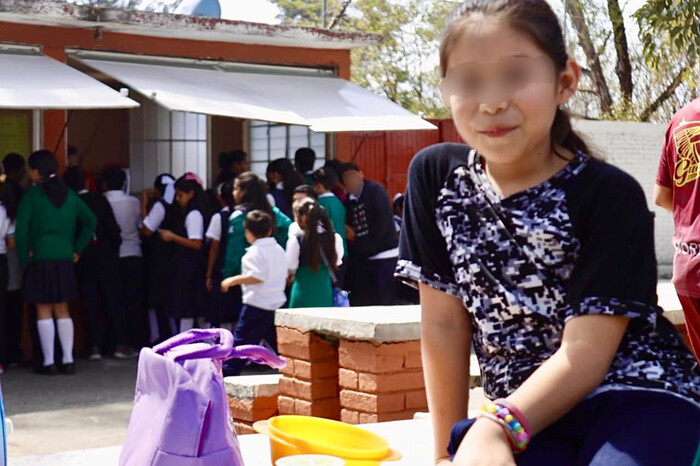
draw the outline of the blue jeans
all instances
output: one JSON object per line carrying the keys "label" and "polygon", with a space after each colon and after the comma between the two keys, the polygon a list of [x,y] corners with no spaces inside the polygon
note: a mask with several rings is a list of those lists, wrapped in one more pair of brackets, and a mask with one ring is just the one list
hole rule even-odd
{"label": "blue jeans", "polygon": [[[669,394],[649,391],[626,390],[622,391],[608,391],[582,402],[562,418],[535,436],[524,453],[516,457],[516,463],[520,466],[663,466],[667,465],[690,466],[693,462],[700,440],[700,408],[690,402]],[[453,427],[448,452],[453,456],[474,420],[468,419],[459,422]]]}

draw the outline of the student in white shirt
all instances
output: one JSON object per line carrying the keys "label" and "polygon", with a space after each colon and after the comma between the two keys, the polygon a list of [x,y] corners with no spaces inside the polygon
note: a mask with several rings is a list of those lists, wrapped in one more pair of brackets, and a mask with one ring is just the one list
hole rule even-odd
{"label": "student in white shirt", "polygon": [[[274,348],[276,344],[274,320],[275,311],[287,302],[285,294],[287,271],[285,251],[272,236],[272,217],[263,211],[255,210],[247,214],[244,223],[246,239],[251,245],[242,259],[242,274],[225,279],[221,283],[222,292],[226,292],[232,287],[241,285],[243,296],[243,306],[234,335],[235,346],[257,344],[264,339]],[[246,361],[236,360],[229,363],[225,376],[239,375]]]}
{"label": "student in white shirt", "polygon": [[7,292],[9,277],[8,261],[7,256],[8,249],[14,249],[14,232],[15,224],[8,216],[7,210],[3,204],[0,204],[0,374],[4,373],[4,369],[7,362],[7,348],[8,332],[13,330],[8,328],[8,311]]}
{"label": "student in white shirt", "polygon": [[102,177],[105,189],[105,197],[111,206],[120,229],[122,241],[119,250],[119,282],[128,337],[132,347],[138,348],[144,345],[140,338],[140,326],[143,307],[142,291],[143,283],[143,265],[141,243],[139,232],[141,224],[141,206],[138,199],[125,193],[126,174],[120,167],[110,167],[104,170]]}

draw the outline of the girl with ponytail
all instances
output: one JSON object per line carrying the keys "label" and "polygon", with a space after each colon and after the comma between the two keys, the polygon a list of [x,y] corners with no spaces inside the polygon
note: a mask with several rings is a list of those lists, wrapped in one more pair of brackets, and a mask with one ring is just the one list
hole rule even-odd
{"label": "girl with ponytail", "polygon": [[[559,21],[546,0],[467,0],[460,3],[449,22],[440,47],[441,95],[465,144],[441,144],[425,149],[414,158],[409,171],[397,276],[419,288],[422,313],[421,342],[428,403],[433,427],[436,464],[475,465],[590,465],[693,464],[700,434],[700,401],[700,373],[696,361],[657,305],[653,221],[640,185],[626,173],[593,157],[582,138],[573,130],[564,107],[577,89],[582,70],[567,54]],[[470,349],[472,345],[479,362],[487,402],[477,417],[468,419]]]}
{"label": "girl with ponytail", "polygon": [[[69,190],[57,174],[58,163],[54,155],[45,149],[31,154],[28,161],[29,175],[35,186],[27,190],[19,206],[16,228],[16,244],[18,257],[21,264],[27,267],[24,278],[25,300],[36,305],[38,318],[37,326],[44,358],[42,365],[38,367],[38,372],[48,375],[54,375],[60,371],[67,374],[75,374],[73,351],[74,326],[66,303],[78,297],[75,275],[73,265],[92,239],[97,225],[97,219],[88,207],[73,191]],[[56,330],[62,347],[63,357],[58,369],[54,361],[54,342]]]}
{"label": "girl with ponytail", "polygon": [[290,279],[292,283],[289,308],[328,307],[333,307],[333,282],[331,274],[336,272],[341,264],[344,253],[343,241],[341,236],[335,232],[332,224],[324,208],[316,201],[310,198],[306,198],[297,202],[293,206],[296,220],[300,229],[298,233],[288,239],[286,250]]}

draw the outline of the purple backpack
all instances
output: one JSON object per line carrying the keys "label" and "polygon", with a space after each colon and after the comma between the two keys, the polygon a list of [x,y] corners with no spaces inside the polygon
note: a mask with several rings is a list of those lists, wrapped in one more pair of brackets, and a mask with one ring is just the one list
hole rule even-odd
{"label": "purple backpack", "polygon": [[[120,466],[244,466],[234,430],[221,370],[223,360],[235,358],[247,359],[276,368],[284,368],[285,362],[271,351],[259,346],[247,346],[233,347],[233,335],[226,329],[194,329],[178,335],[152,348],[144,348],[140,353],[134,405],[126,438],[120,459]],[[203,340],[215,340],[218,344],[202,343]]]}

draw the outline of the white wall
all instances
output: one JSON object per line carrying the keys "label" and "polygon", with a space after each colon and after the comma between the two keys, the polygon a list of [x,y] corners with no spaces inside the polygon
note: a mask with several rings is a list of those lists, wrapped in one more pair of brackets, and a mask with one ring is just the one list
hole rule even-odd
{"label": "white wall", "polygon": [[593,150],[605,157],[607,161],[621,168],[633,176],[642,186],[647,196],[647,201],[652,211],[656,213],[655,222],[656,249],[660,272],[661,276],[670,276],[673,259],[673,249],[671,241],[674,232],[673,221],[671,213],[653,205],[652,193],[655,182],[658,165],[664,143],[666,125],[645,123],[599,121],[585,121],[579,120],[574,123],[575,128],[583,134]]}

